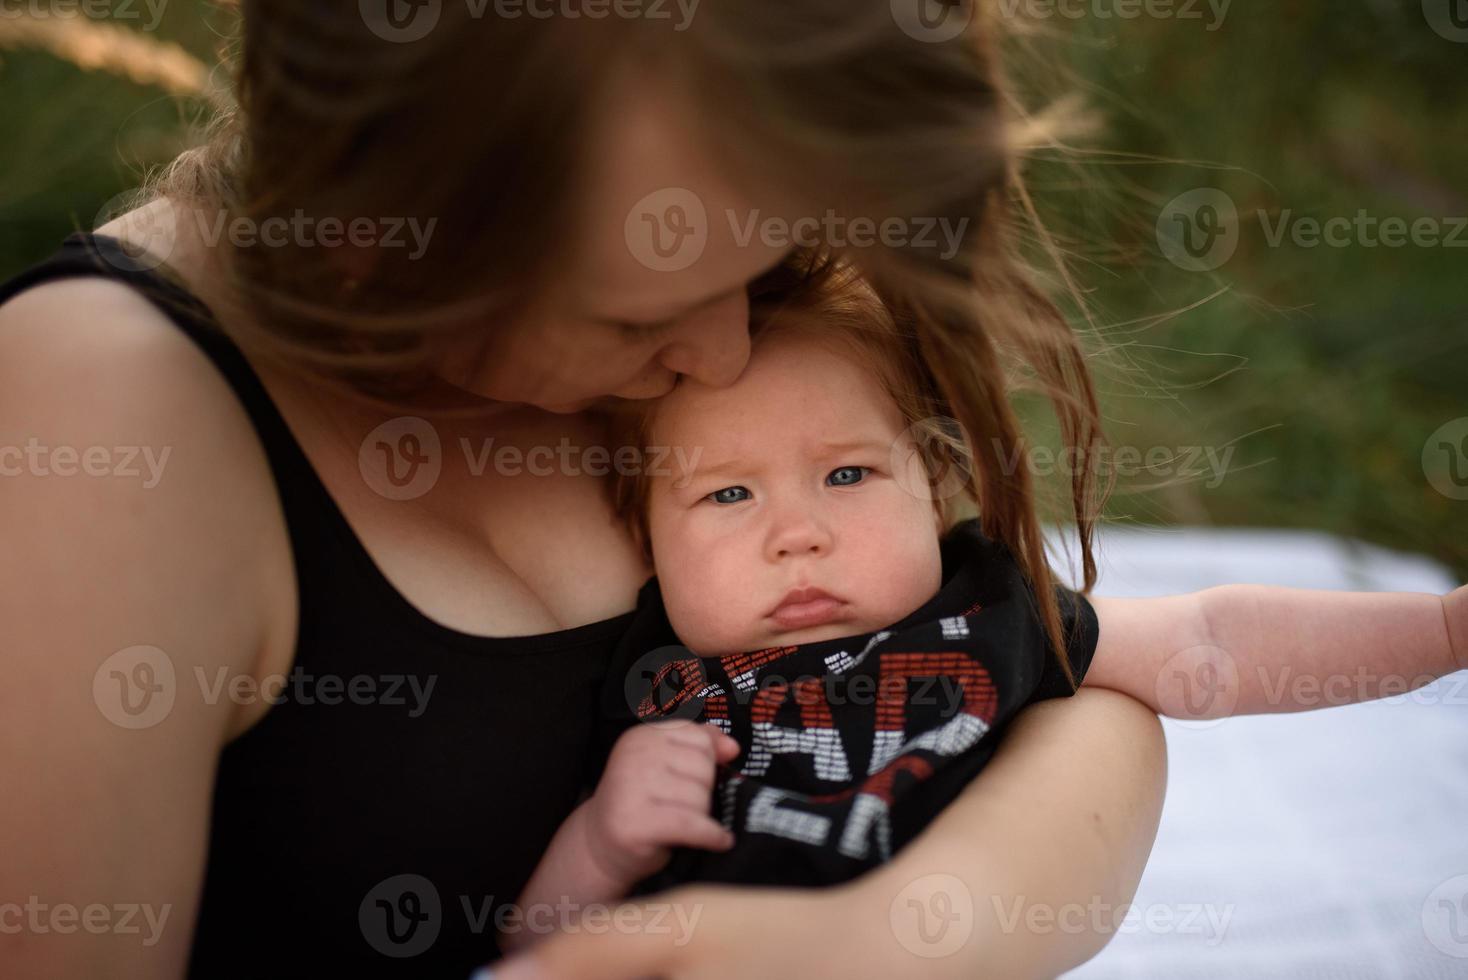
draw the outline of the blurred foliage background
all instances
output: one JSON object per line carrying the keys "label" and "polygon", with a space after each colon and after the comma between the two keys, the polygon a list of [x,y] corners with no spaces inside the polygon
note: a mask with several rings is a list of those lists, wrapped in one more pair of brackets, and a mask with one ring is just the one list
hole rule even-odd
{"label": "blurred foliage background", "polygon": [[[1027,104],[1081,105],[1094,124],[1085,137],[1032,151],[1028,172],[1037,206],[1084,296],[1085,314],[1111,353],[1097,360],[1112,444],[1171,455],[1169,463],[1120,478],[1107,515],[1116,522],[1312,528],[1433,556],[1468,577],[1468,504],[1434,488],[1454,473],[1468,473],[1468,442],[1451,451],[1427,446],[1440,426],[1468,416],[1468,227],[1459,231],[1458,246],[1370,247],[1357,236],[1343,247],[1270,241],[1267,230],[1282,219],[1432,218],[1446,238],[1467,213],[1468,35],[1433,29],[1431,0],[1145,3],[1122,0],[981,0],[997,3],[1014,30],[1010,70]],[[104,0],[53,8],[47,0],[0,0],[0,278],[46,256],[70,230],[92,227],[103,204],[196,139],[218,76],[213,70],[230,8],[196,0]],[[1229,259],[1210,271],[1193,271],[1170,262],[1159,245],[1158,223],[1169,200],[1199,187],[1221,190],[1238,208],[1238,246]],[[1211,449],[1226,469],[1187,473],[1190,446]],[[1438,25],[1452,13],[1466,20],[1465,0],[1441,0]],[[1044,443],[1044,413],[1034,415]]]}

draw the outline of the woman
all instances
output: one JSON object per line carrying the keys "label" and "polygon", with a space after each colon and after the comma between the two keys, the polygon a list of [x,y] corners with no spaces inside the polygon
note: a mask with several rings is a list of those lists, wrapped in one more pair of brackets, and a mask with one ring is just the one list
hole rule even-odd
{"label": "woman", "polygon": [[[1017,440],[997,349],[1008,338],[1053,391],[1068,438],[1094,440],[1095,407],[1076,342],[1011,259],[1002,219],[1009,168],[996,69],[980,23],[954,34],[892,8],[853,12],[847,2],[741,3],[668,23],[649,5],[594,19],[561,6],[544,18],[507,5],[347,5],[245,0],[235,113],[162,179],[155,198],[0,291],[0,418],[28,420],[26,478],[0,481],[0,527],[13,557],[0,573],[10,699],[0,717],[6,787],[7,889],[46,907],[0,937],[7,976],[462,975],[494,957],[505,908],[592,774],[584,769],[601,670],[649,569],[611,515],[592,457],[603,399],[658,397],[680,372],[718,386],[737,377],[747,357],[749,292],[798,288],[807,249],[779,231],[852,215],[903,219],[858,259],[884,297],[918,315],[935,372],[959,397],[961,420]],[[503,976],[1049,975],[1090,957],[1110,936],[1092,929],[1022,930],[1013,909],[1128,901],[1159,819],[1164,763],[1157,718],[1130,698],[1090,691],[1026,711],[983,776],[893,863],[849,886],[822,892],[693,888],[662,897],[696,926],[656,929],[648,902],[624,909],[632,928],[569,932],[502,966]],[[1012,544],[1039,585],[1048,583],[1027,479],[980,463],[987,529]],[[961,249],[919,238],[926,217],[961,231]],[[1091,473],[1073,488],[1084,541],[1089,542]],[[156,480],[129,480],[122,458],[157,460]],[[528,460],[566,445],[574,462],[536,468]],[[838,949],[804,942],[814,930],[851,938]],[[1077,766],[1081,742],[1110,767]]]}

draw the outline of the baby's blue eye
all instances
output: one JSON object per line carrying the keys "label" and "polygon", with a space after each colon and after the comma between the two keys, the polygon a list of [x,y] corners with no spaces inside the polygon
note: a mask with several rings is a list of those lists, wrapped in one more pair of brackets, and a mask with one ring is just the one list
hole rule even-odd
{"label": "baby's blue eye", "polygon": [[868,468],[864,467],[843,467],[833,471],[827,478],[836,485],[852,485],[862,480]]}
{"label": "baby's blue eye", "polygon": [[[748,490],[740,486],[735,486],[721,489],[707,495],[707,499],[711,500],[716,503],[735,503],[748,498]],[[742,492],[745,497],[729,497],[728,494],[737,494]]]}

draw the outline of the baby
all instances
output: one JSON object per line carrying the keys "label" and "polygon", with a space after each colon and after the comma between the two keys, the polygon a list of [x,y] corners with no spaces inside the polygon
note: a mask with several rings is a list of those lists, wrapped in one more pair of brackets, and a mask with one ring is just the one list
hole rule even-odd
{"label": "baby", "polygon": [[[962,464],[952,432],[940,427],[912,355],[875,299],[853,287],[807,307],[756,321],[749,367],[732,386],[716,390],[688,380],[628,423],[634,444],[679,447],[683,471],[626,476],[616,488],[618,502],[650,549],[657,574],[639,594],[637,615],[612,667],[604,700],[607,758],[598,786],[563,824],[520,898],[520,904],[608,901],[693,880],[800,885],[842,882],[889,858],[955,797],[991,756],[1006,721],[1032,701],[1071,694],[1080,682],[1119,689],[1167,714],[1207,717],[1168,685],[1174,673],[1223,678],[1216,714],[1292,710],[1267,673],[1333,675],[1362,667],[1378,676],[1409,676],[1412,688],[1468,664],[1468,589],[1450,595],[1360,594],[1239,586],[1153,599],[1094,599],[1058,586],[1067,662],[1051,654],[1032,590],[1009,551],[953,512],[953,496],[938,492],[942,465]],[[1403,691],[1357,692],[1354,701]]]}

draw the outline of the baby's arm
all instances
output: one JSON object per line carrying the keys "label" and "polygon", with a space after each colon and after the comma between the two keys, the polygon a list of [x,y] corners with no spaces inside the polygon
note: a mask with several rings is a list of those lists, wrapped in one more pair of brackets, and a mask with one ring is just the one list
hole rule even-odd
{"label": "baby's arm", "polygon": [[559,909],[618,901],[635,883],[666,866],[673,845],[723,850],[733,845],[733,835],[709,814],[717,764],[730,761],[739,753],[738,743],[712,726],[680,720],[638,724],[622,734],[613,747],[597,789],[561,825],[517,902],[521,920],[501,933],[501,945],[507,950],[529,944],[559,920]]}
{"label": "baby's arm", "polygon": [[1162,714],[1190,718],[1297,711],[1403,694],[1441,676],[1468,667],[1468,586],[1444,596],[1409,593],[1355,593],[1229,584],[1189,594],[1154,598],[1090,597],[1099,619],[1099,643],[1083,683],[1127,693]]}

